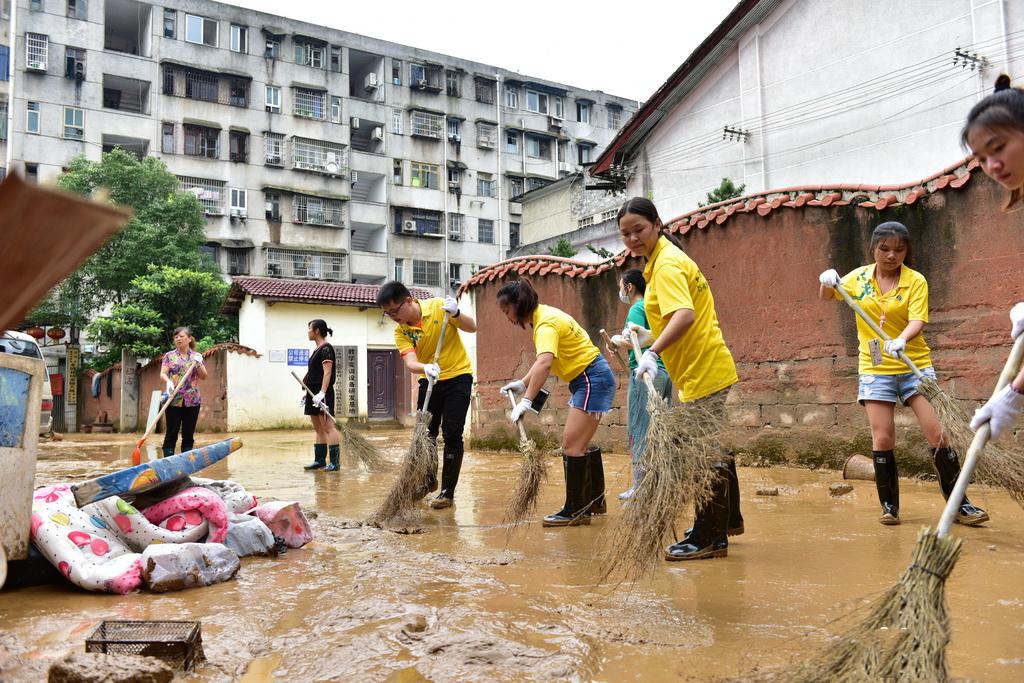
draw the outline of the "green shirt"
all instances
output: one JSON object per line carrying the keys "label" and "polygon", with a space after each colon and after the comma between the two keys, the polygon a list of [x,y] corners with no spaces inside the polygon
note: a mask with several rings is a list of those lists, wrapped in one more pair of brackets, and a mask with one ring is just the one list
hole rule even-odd
{"label": "green shirt", "polygon": [[[646,329],[649,329],[648,321],[644,307],[644,299],[641,297],[631,305],[627,315],[626,322],[636,324]],[[628,352],[629,368],[635,370],[637,366],[637,362],[634,351],[631,348]],[[664,369],[664,365],[659,355],[658,362],[658,366]],[[641,349],[646,351],[647,346]]]}

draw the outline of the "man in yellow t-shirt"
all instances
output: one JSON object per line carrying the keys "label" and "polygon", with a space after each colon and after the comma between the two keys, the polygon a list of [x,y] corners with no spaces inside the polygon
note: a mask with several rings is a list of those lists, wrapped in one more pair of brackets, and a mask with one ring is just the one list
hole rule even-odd
{"label": "man in yellow t-shirt", "polygon": [[[420,375],[417,410],[422,410],[428,384],[434,384],[427,410],[432,416],[428,429],[429,436],[435,441],[440,431],[444,437],[444,452],[440,493],[429,503],[433,509],[452,507],[464,453],[463,432],[470,403],[473,380],[471,364],[458,331],[474,333],[477,328],[474,318],[461,311],[454,297],[416,300],[402,282],[392,281],[381,286],[376,301],[385,314],[398,323],[395,329],[395,343],[409,372]],[[446,315],[448,321],[439,355],[437,350]],[[436,473],[432,473],[430,491],[437,489]]]}

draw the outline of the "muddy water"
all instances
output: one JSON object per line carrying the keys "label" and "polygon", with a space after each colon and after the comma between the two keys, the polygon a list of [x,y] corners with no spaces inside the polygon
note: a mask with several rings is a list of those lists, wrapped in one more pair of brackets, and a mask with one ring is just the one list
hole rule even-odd
{"label": "muddy water", "polygon": [[[302,472],[311,455],[310,438],[299,431],[243,434],[244,448],[204,474],[234,479],[259,496],[299,500],[314,518],[315,542],[276,559],[248,558],[235,581],[204,589],[168,594],[92,595],[59,586],[0,593],[0,680],[40,680],[51,659],[78,648],[97,622],[105,618],[199,619],[208,662],[193,675],[196,680],[320,680],[415,681],[520,680],[631,681],[704,680],[786,660],[826,641],[829,623],[891,585],[908,565],[919,527],[937,520],[942,502],[935,483],[901,481],[903,526],[881,527],[872,482],[855,482],[855,492],[834,500],[827,488],[839,475],[787,469],[740,469],[747,533],[731,540],[728,559],[663,564],[653,579],[628,590],[591,587],[596,575],[595,547],[608,518],[582,528],[547,530],[529,523],[510,538],[497,525],[518,463],[511,454],[467,453],[455,509],[427,512],[405,535],[352,525],[369,513],[391,480],[388,474],[369,474],[348,463],[340,474]],[[949,656],[954,674],[988,681],[1024,681],[1024,513],[1000,491],[978,488],[971,497],[994,516],[986,529],[955,529],[968,542],[947,587],[954,634]],[[38,484],[87,477],[125,464],[133,444],[116,436],[48,445],[41,456]],[[538,508],[544,513],[560,507],[562,492],[560,465],[554,460]],[[621,454],[606,458],[610,494],[627,487],[628,469]],[[372,436],[396,462],[407,442],[408,432],[372,432]],[[777,498],[754,495],[762,487],[780,487]],[[612,495],[610,517],[621,509]]]}

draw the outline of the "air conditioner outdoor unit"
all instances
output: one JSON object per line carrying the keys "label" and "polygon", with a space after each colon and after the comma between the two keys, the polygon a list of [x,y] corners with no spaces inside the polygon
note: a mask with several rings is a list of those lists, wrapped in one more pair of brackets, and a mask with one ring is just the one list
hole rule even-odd
{"label": "air conditioner outdoor unit", "polygon": [[326,156],[326,162],[324,168],[325,171],[330,174],[336,174],[339,172],[340,168],[339,158],[337,154],[333,153],[328,153]]}
{"label": "air conditioner outdoor unit", "polygon": [[404,220],[402,226],[402,231],[405,233],[416,233],[416,222],[413,220]]}
{"label": "air conditioner outdoor unit", "polygon": [[490,138],[482,136],[478,138],[478,147],[483,148],[491,148],[492,144]]}
{"label": "air conditioner outdoor unit", "polygon": [[354,170],[350,172],[350,184],[354,185],[358,183],[359,178],[358,171]]}
{"label": "air conditioner outdoor unit", "polygon": [[452,229],[449,233],[449,239],[455,241],[461,240],[461,233],[459,229]]}
{"label": "air conditioner outdoor unit", "polygon": [[416,87],[421,88],[426,88],[428,85],[428,81],[425,79],[418,79],[415,83]]}
{"label": "air conditioner outdoor unit", "polygon": [[32,70],[47,71],[47,65],[45,61],[35,60],[29,60],[27,64],[27,68]]}
{"label": "air conditioner outdoor unit", "polygon": [[360,128],[361,122],[359,117],[351,117],[350,121],[350,125],[352,129],[356,129]]}
{"label": "air conditioner outdoor unit", "polygon": [[384,137],[384,131],[383,127],[378,126],[373,129],[371,136],[373,140],[378,141],[383,141]]}
{"label": "air conditioner outdoor unit", "polygon": [[372,72],[367,74],[364,80],[364,89],[368,90],[378,88],[378,76],[376,72]]}
{"label": "air conditioner outdoor unit", "polygon": [[80,82],[85,80],[85,65],[80,63],[75,65],[74,74],[74,79]]}
{"label": "air conditioner outdoor unit", "polygon": [[460,134],[456,133],[451,133],[448,135],[448,139],[450,142],[457,143],[461,142],[461,138]]}

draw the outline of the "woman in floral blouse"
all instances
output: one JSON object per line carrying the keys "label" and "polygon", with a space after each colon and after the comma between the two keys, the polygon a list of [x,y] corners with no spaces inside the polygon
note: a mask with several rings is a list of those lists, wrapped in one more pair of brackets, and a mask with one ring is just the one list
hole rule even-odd
{"label": "woman in floral blouse", "polygon": [[165,412],[166,424],[166,431],[163,445],[164,457],[174,455],[179,429],[182,437],[181,451],[185,452],[192,449],[194,444],[194,432],[201,405],[201,398],[198,386],[198,380],[208,378],[208,373],[201,354],[195,351],[195,342],[189,327],[179,327],[174,330],[173,337],[175,348],[164,355],[161,367],[160,378],[166,382],[166,394],[170,394],[184,375],[187,368],[192,362],[196,365]]}

